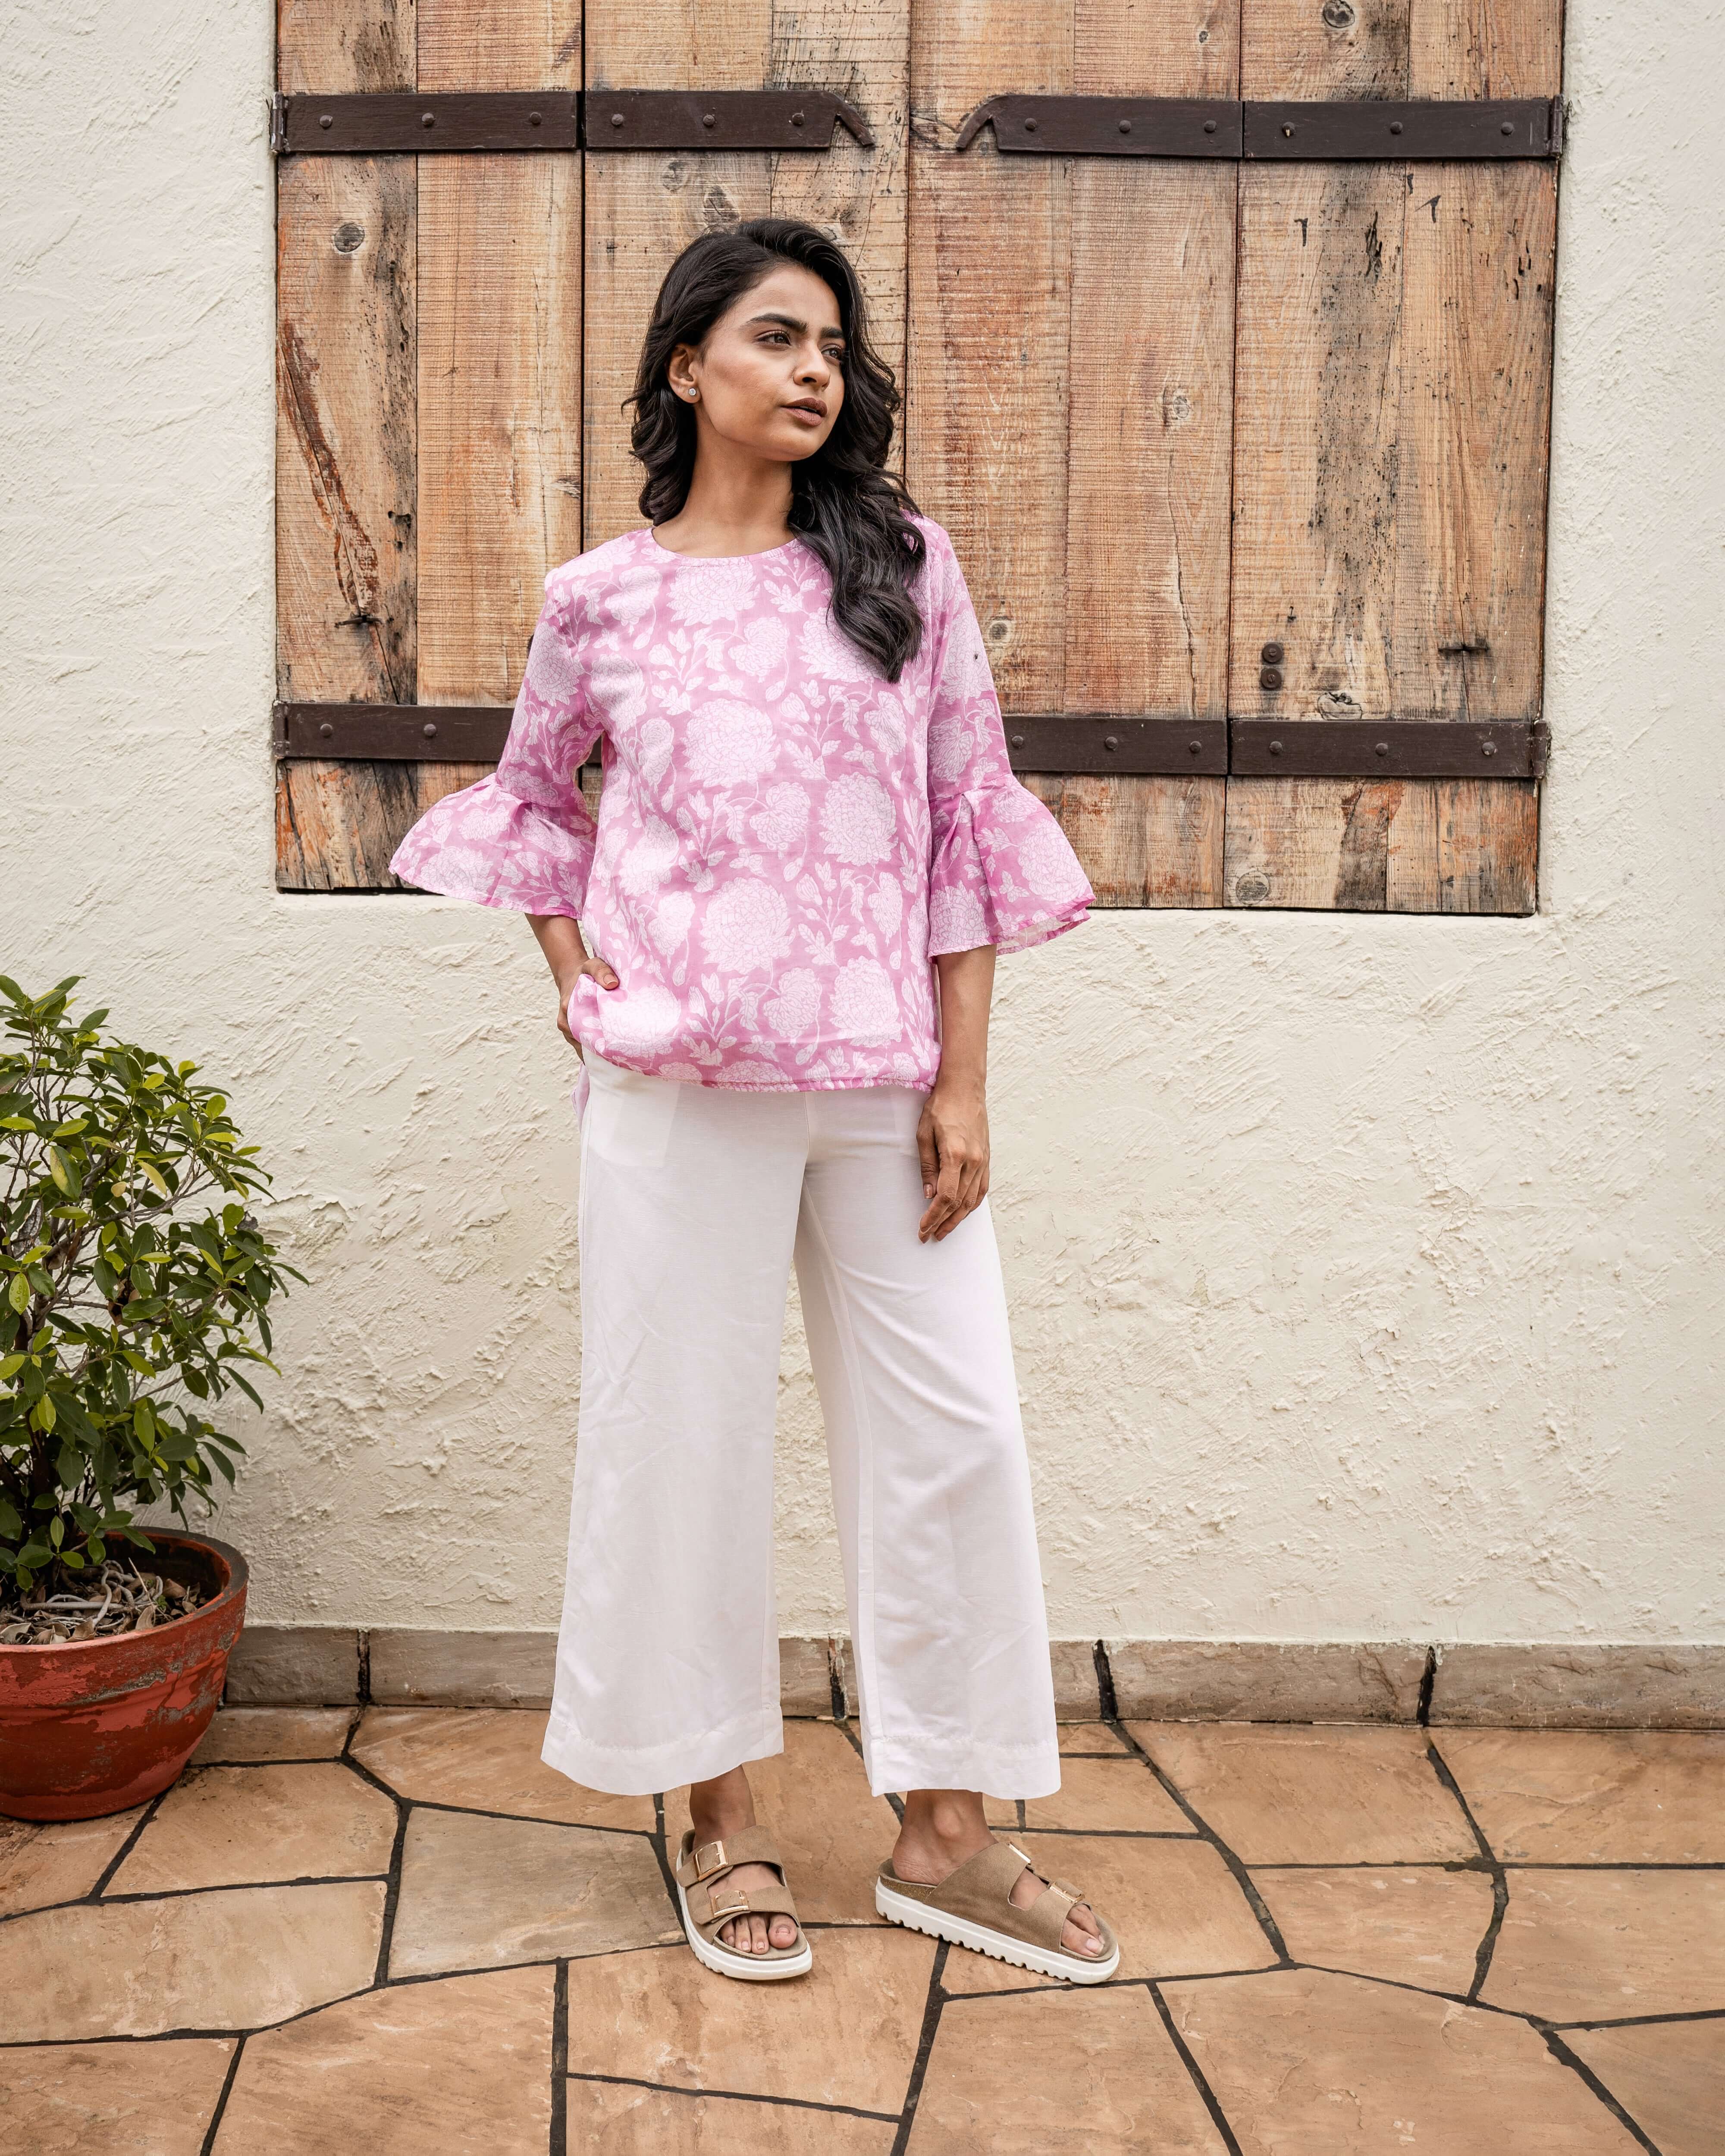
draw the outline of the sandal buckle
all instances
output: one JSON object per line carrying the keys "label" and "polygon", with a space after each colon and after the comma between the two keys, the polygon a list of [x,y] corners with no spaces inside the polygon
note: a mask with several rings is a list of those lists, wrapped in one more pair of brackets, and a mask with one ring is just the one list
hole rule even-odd
{"label": "sandal buckle", "polygon": [[750,1906],[748,1896],[741,1888],[721,1888],[716,1892],[710,1890],[708,1897],[709,1918],[748,1912]]}
{"label": "sandal buckle", "polygon": [[691,1850],[690,1860],[694,1869],[696,1881],[699,1882],[726,1868],[728,1863],[722,1840],[716,1840],[706,1845],[697,1845]]}

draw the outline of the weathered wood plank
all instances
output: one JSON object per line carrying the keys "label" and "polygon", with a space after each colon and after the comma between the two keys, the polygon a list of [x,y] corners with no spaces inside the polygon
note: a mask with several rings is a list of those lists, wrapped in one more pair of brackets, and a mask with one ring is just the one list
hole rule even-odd
{"label": "weathered wood plank", "polygon": [[[1307,723],[1341,717],[1532,718],[1539,710],[1556,180],[1548,167],[1424,166],[1242,167],[1230,707]],[[1522,913],[1535,904],[1537,790],[1496,782],[1235,781],[1229,782],[1225,879],[1228,903]],[[1332,10],[1296,0],[1261,0],[1246,15],[1240,94],[1248,98],[1476,97],[1553,95],[1558,87],[1558,0],[1357,0]],[[1260,686],[1263,643],[1285,646],[1281,688]]]}
{"label": "weathered wood plank", "polygon": [[416,88],[416,20],[414,0],[373,0],[358,10],[338,0],[277,0],[277,85],[289,95],[321,92],[337,94],[403,90]]}
{"label": "weathered wood plank", "polygon": [[[771,164],[765,154],[607,152],[586,157],[586,328],[583,398],[583,543],[589,547],[643,523],[638,500],[644,474],[629,449],[632,413],[623,403],[632,393],[642,339],[663,275],[680,250],[698,234],[771,211]],[[587,80],[589,90],[611,86],[754,88],[766,85],[772,49],[773,0],[686,0],[675,10],[640,6],[633,0],[592,0],[587,15]]]}
{"label": "weathered wood plank", "polygon": [[583,25],[581,0],[418,0],[416,35],[418,75],[414,87],[427,91],[521,90],[580,86]]}
{"label": "weathered wood plank", "polygon": [[[988,131],[960,159],[946,153],[966,110],[999,88],[1188,96],[1236,95],[1238,7],[1226,0],[1124,10],[1085,0],[988,14],[942,0],[918,8],[914,23],[910,480],[913,493],[952,531],[974,597],[1003,701],[1009,710],[1152,711],[1219,717],[1225,713],[1235,180],[1232,171],[1086,159],[1000,158]],[[1031,781],[1060,819],[1103,904],[1191,905],[1219,902],[1223,781],[1095,778]]]}

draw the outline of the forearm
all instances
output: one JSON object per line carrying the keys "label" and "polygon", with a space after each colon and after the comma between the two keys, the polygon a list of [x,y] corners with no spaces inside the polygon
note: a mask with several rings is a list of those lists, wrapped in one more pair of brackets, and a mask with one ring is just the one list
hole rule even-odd
{"label": "forearm", "polygon": [[940,954],[935,961],[939,988],[941,1021],[941,1059],[937,1083],[942,1087],[973,1087],[980,1095],[986,1084],[989,1016],[996,959],[995,947],[988,945],[966,951]]}
{"label": "forearm", "polygon": [[559,988],[565,988],[588,957],[577,921],[566,916],[526,916],[527,920]]}

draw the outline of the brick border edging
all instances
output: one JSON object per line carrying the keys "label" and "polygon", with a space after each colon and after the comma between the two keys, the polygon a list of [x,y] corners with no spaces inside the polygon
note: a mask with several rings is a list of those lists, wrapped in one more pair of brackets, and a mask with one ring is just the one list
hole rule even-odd
{"label": "brick border edging", "polygon": [[[1725,1728],[1725,1644],[1399,1643],[1055,1640],[1051,1647],[1057,1712],[1063,1721],[1113,1717],[1152,1720],[1387,1722],[1522,1727]],[[247,1626],[230,1657],[225,1704],[542,1707],[549,1703],[556,1634],[309,1626]],[[855,1712],[856,1692],[849,1639],[834,1635],[781,1640],[782,1700],[785,1712],[804,1715]]]}

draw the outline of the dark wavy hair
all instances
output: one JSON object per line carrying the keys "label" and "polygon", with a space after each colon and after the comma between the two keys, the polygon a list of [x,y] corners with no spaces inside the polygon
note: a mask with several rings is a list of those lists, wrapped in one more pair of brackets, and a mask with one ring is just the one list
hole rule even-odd
{"label": "dark wavy hair", "polygon": [[824,280],[833,291],[845,342],[843,402],[832,432],[817,453],[793,465],[789,526],[824,563],[833,580],[831,609],[836,625],[893,682],[921,647],[923,622],[911,589],[927,551],[923,536],[910,521],[917,506],[898,479],[884,469],[901,398],[891,371],[869,342],[864,291],[849,260],[833,239],[808,223],[769,216],[705,234],[682,249],[663,280],[643,344],[633,397],[632,449],[648,475],[639,495],[639,509],[655,526],[678,514],[686,501],[696,459],[695,411],[670,388],[668,365],[675,346],[700,346],[720,316],[782,262],[795,263]]}

